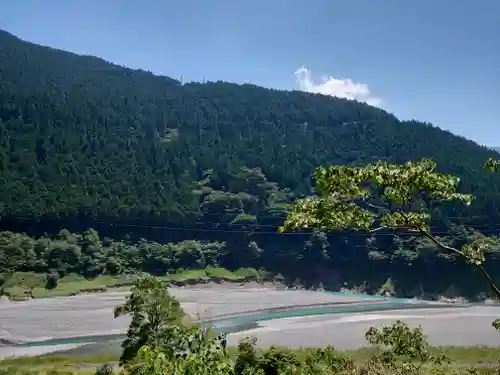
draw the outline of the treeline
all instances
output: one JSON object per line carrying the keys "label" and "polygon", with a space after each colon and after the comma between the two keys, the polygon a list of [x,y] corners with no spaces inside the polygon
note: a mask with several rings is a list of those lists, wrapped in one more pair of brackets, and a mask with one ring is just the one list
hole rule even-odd
{"label": "treeline", "polygon": [[23,234],[8,232],[0,232],[0,272],[6,274],[18,271],[30,271],[42,273],[57,274],[60,278],[73,273],[82,275],[88,278],[93,278],[104,274],[113,275],[128,274],[136,272],[145,272],[155,275],[165,275],[180,269],[215,267],[219,265],[220,257],[224,254],[225,244],[221,242],[216,242],[188,240],[177,243],[171,243],[163,244],[141,240],[135,244],[125,241],[117,241],[107,238],[100,238],[98,233],[94,229],[90,229],[81,234],[73,234],[66,230],[60,231],[58,235],[53,238],[45,237],[33,238]]}
{"label": "treeline", "polygon": [[[450,216],[477,215],[499,220],[500,178],[482,170],[484,160],[499,154],[426,123],[400,121],[385,111],[358,102],[299,92],[271,90],[251,85],[236,85],[223,82],[181,85],[175,80],[117,66],[93,57],[84,57],[24,42],[5,32],[0,32],[0,57],[2,61],[0,100],[0,212],[5,225],[20,218],[79,220],[97,217],[111,222],[141,219],[143,223],[192,223],[201,220],[208,225],[221,220],[231,220],[239,214],[266,218],[274,215],[273,201],[310,194],[312,187],[311,174],[316,166],[328,164],[364,164],[382,159],[395,162],[431,157],[443,170],[462,176],[462,189],[474,193],[478,198],[470,211],[454,211],[450,208],[446,212]],[[206,179],[211,191],[207,196],[198,184]]]}
{"label": "treeline", "polygon": [[[476,275],[466,263],[452,255],[437,251],[430,242],[411,236],[395,237],[391,246],[396,250],[381,252],[375,241],[387,241],[386,236],[380,235],[376,239],[358,235],[358,243],[369,242],[358,249],[358,254],[348,254],[345,249],[355,248],[356,238],[352,235],[329,235],[319,232],[290,237],[289,247],[281,248],[258,245],[259,238],[249,238],[247,244],[240,241],[194,240],[185,240],[173,243],[164,243],[140,239],[136,241],[126,238],[121,240],[102,237],[92,228],[78,235],[63,229],[55,236],[31,237],[25,234],[6,231],[0,233],[0,272],[4,280],[16,272],[34,272],[48,275],[50,280],[56,280],[70,274],[78,274],[90,279],[103,275],[126,275],[144,272],[159,276],[176,273],[181,270],[221,267],[231,270],[246,268],[264,269],[283,276],[286,283],[309,287],[324,287],[331,290],[349,288],[368,293],[376,293],[390,279],[390,293],[396,296],[434,298],[443,295],[454,297],[461,295],[475,297],[488,289],[480,275]],[[454,228],[449,231],[454,235],[444,240],[454,247],[476,235],[476,231]],[[489,263],[498,264],[500,253],[500,238],[490,237],[490,249],[487,255]],[[433,278],[421,277],[430,273],[434,273]],[[335,246],[347,243],[343,248]],[[303,236],[303,242],[296,241]],[[464,277],[457,278],[457,273]]]}

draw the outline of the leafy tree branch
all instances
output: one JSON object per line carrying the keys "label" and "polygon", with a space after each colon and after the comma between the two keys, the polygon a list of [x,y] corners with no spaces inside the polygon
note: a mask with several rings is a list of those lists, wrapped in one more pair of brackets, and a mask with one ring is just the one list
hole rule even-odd
{"label": "leafy tree branch", "polygon": [[[438,172],[434,161],[427,159],[400,164],[392,164],[381,161],[361,167],[338,165],[318,168],[314,174],[319,197],[309,197],[295,202],[280,231],[297,231],[305,228],[318,229],[323,231],[342,230],[351,230],[375,233],[386,230],[409,232],[425,236],[440,249],[461,256],[469,263],[479,269],[489,282],[496,296],[500,300],[500,291],[483,265],[488,244],[483,235],[479,236],[459,248],[448,245],[431,233],[431,216],[428,208],[430,203],[458,201],[470,206],[473,199],[471,195],[457,192],[459,177]],[[486,165],[498,167],[498,163],[490,160]]]}

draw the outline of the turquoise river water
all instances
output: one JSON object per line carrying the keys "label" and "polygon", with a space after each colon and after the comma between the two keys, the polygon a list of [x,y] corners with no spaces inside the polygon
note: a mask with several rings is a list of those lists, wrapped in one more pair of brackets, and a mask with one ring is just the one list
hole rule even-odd
{"label": "turquoise river water", "polygon": [[[296,307],[276,308],[265,311],[251,312],[231,316],[217,317],[207,320],[203,323],[211,326],[215,331],[229,333],[240,332],[248,329],[257,327],[259,321],[284,318],[329,314],[337,314],[367,312],[432,307],[436,307],[436,304],[432,304],[421,301],[417,301],[406,299],[399,299],[393,298],[382,300],[378,297],[372,296],[364,296],[361,298],[367,302],[361,301],[357,303],[333,304],[326,306],[304,307]],[[70,349],[71,352],[82,352],[83,348],[90,349],[94,346],[99,347],[116,347],[123,339],[125,335],[109,335],[101,336],[70,337],[18,344],[16,347],[42,347],[66,344],[82,344],[78,349]],[[341,296],[361,296],[348,293],[342,293],[324,292],[335,294]],[[439,307],[444,307],[441,303]]]}

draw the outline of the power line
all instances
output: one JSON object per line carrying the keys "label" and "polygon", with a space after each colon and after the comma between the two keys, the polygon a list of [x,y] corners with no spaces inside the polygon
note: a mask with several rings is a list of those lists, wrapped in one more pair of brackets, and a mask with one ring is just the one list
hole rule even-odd
{"label": "power line", "polygon": [[[256,231],[257,228],[249,229],[230,229],[208,228],[178,227],[159,225],[131,224],[127,223],[110,223],[102,221],[96,221],[93,223],[97,223],[112,227],[128,227],[150,229],[160,229],[170,231],[195,232],[206,233],[236,233],[262,235],[275,235],[282,236],[305,235],[309,235],[313,233],[310,231],[285,232],[271,231]],[[396,230],[390,233],[375,233],[356,231],[342,231],[334,231],[326,232],[326,234],[338,234],[344,236],[363,236],[367,237],[378,236],[418,236],[420,233],[408,231],[402,231]],[[484,234],[500,234],[500,226],[499,229],[487,229],[480,232]],[[450,236],[450,231],[439,232],[436,231],[431,234],[438,236]]]}
{"label": "power line", "polygon": [[[176,231],[210,232],[233,233],[251,233],[268,234],[291,235],[297,235],[310,234],[311,231],[288,232],[278,233],[277,230],[282,225],[262,224],[255,222],[246,224],[241,223],[214,221],[200,221],[190,222],[188,226],[160,225],[152,225],[144,222],[146,218],[136,217],[128,217],[128,219],[136,219],[142,221],[142,223],[119,223],[100,220],[85,220],[91,223],[112,227],[126,227],[156,229],[162,229]],[[451,223],[449,224],[460,225],[467,229],[483,229],[481,232],[495,233],[500,231],[500,223],[483,224],[473,223],[469,224],[461,222],[462,223]],[[343,230],[338,230],[327,232],[332,233],[346,235],[363,235],[372,236],[376,234],[366,232]],[[450,235],[450,225],[442,224],[433,224],[432,228],[441,230],[441,232],[432,232],[438,235]],[[393,233],[378,233],[377,236],[381,235],[408,234],[415,235],[415,232],[394,230]],[[192,225],[212,225],[212,228],[203,228],[195,227]],[[470,217],[449,217],[446,219],[470,219]],[[32,218],[24,217],[18,217],[17,219],[22,221],[27,220],[32,220]],[[278,217],[274,217],[270,216],[270,218],[280,219]],[[261,219],[264,217],[257,217]]]}
{"label": "power line", "polygon": [[[470,215],[465,216],[454,216],[434,217],[430,219],[432,220],[439,221],[452,219],[455,220],[466,220],[477,219],[475,220],[484,219],[489,219],[489,216]],[[183,212],[188,213],[197,214],[202,217],[211,216],[221,216],[225,213],[216,213],[212,212],[204,213],[197,210],[186,210]],[[287,213],[280,215],[254,215],[258,219],[283,219],[287,217]],[[137,219],[144,220],[144,217],[133,216],[129,216],[126,218],[133,219]],[[252,214],[248,213],[244,213],[247,214]]]}
{"label": "power line", "polygon": [[[431,217],[430,221],[438,222],[436,221],[442,222],[446,220],[479,220],[483,219],[486,220],[490,220],[490,216],[446,216],[442,217]],[[256,220],[269,220],[273,219],[278,220],[283,220],[287,218],[287,214],[281,215],[253,215],[250,213],[245,213],[241,213],[250,215],[255,216]],[[203,219],[203,217],[218,217],[226,215],[225,213],[202,213],[198,211],[192,210],[194,211],[184,211],[188,213],[198,214],[200,219]],[[138,220],[142,221],[151,220],[150,218],[137,216],[126,216],[125,219],[130,220]],[[31,217],[27,217],[17,216],[16,219],[22,221],[26,221],[37,220],[37,218]],[[220,221],[216,222],[204,221],[193,222],[196,223],[225,223]],[[470,225],[483,225],[475,223],[468,224],[461,222],[457,224]],[[82,219],[88,219],[82,215]],[[266,223],[261,225],[267,225]]]}
{"label": "power line", "polygon": [[[261,224],[257,223],[239,224],[240,223],[224,222],[199,221],[190,223],[191,225],[195,224],[200,225],[207,225],[209,224],[215,227],[224,226],[235,228],[234,230],[242,228],[247,228],[251,227],[253,231],[254,230],[260,228],[266,228],[278,230],[282,225]],[[486,226],[481,224],[464,224],[464,229],[477,229],[484,228],[484,230],[496,230],[500,231],[500,223],[495,224],[489,224],[486,229]],[[171,226],[165,225],[134,224],[130,223],[116,224],[103,221],[94,221],[94,222],[103,224],[116,225],[123,225],[140,227],[161,228],[168,228]],[[432,225],[432,228],[440,228],[451,229],[450,226],[442,224],[437,225]],[[192,227],[181,227],[187,230],[192,229],[194,230],[198,228]],[[221,228],[199,228],[204,229],[225,230]],[[344,231],[349,232],[346,228]],[[228,231],[232,231],[232,229],[228,229]],[[310,233],[309,231],[302,233]],[[412,231],[407,233],[413,233]]]}

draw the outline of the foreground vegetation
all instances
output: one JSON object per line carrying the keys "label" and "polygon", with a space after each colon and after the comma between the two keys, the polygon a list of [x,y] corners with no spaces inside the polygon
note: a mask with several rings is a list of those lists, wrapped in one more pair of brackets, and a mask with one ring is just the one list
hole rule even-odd
{"label": "foreground vegetation", "polygon": [[[201,242],[225,244],[220,250],[220,266],[233,271],[242,267],[264,268],[311,287],[322,283],[332,290],[346,284],[376,292],[390,276],[398,296],[443,294],[453,285],[458,294],[474,296],[484,289],[479,277],[461,262],[435,251],[428,243],[410,240],[408,233],[400,232],[397,237],[345,232],[309,232],[281,235],[276,232],[294,199],[313,194],[312,172],[317,165],[365,165],[381,159],[396,163],[432,156],[443,172],[460,175],[460,189],[477,197],[470,207],[452,204],[433,209],[433,229],[444,237],[470,239],[478,233],[498,234],[500,198],[500,176],[485,172],[480,164],[488,157],[498,157],[497,153],[425,123],[399,120],[389,113],[362,103],[319,95],[266,89],[252,85],[236,85],[222,82],[181,84],[175,80],[110,64],[98,58],[80,56],[24,42],[5,32],[0,32],[0,59],[3,63],[0,84],[0,230],[29,234],[30,238],[57,237],[62,227],[82,236],[89,227],[105,238],[136,243],[142,238],[162,244],[177,244],[195,238]],[[103,266],[93,257],[81,271],[86,277],[95,277]],[[500,249],[491,247],[490,264],[498,267]],[[48,268],[59,271],[58,264],[49,264]],[[256,259],[253,250],[261,249]],[[421,274],[433,276],[422,279]],[[451,276],[462,274],[458,280]]]}
{"label": "foreground vegetation", "polygon": [[[58,355],[51,354],[32,357],[19,357],[0,361],[0,373],[10,371],[8,374],[21,375],[31,370],[30,374],[39,374],[50,373],[54,375],[59,374],[95,374],[96,370],[104,364],[112,365],[117,371],[119,359],[113,354],[102,353],[98,355],[86,356]],[[482,347],[429,347],[430,352],[435,356],[442,355],[447,356],[451,368],[444,367],[449,373],[462,374],[470,374],[473,368],[484,374],[498,374],[498,367],[493,364],[500,363],[500,348]],[[338,357],[351,359],[357,367],[366,365],[373,356],[381,352],[375,347],[366,347],[358,350],[338,351]],[[301,363],[305,363],[311,353],[320,348],[302,348],[300,349],[291,349],[290,353]],[[240,353],[239,348],[228,347],[227,354],[234,364]],[[256,349],[257,356],[262,358],[266,356],[267,349]],[[435,372],[439,365],[428,370],[429,374],[431,369]]]}

